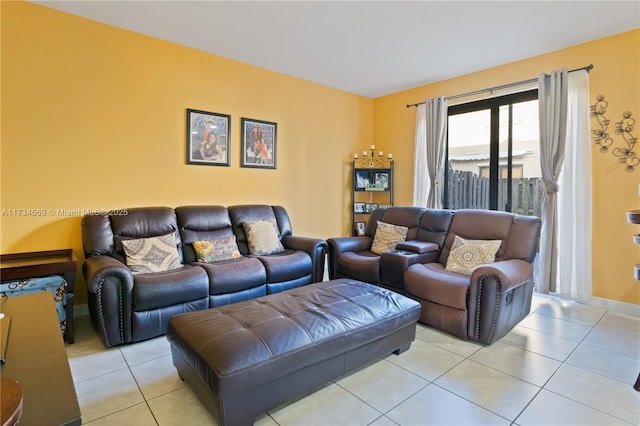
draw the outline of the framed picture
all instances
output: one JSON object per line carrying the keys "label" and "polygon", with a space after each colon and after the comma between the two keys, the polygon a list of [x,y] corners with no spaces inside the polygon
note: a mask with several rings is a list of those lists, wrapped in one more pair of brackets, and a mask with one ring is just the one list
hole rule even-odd
{"label": "framed picture", "polygon": [[365,213],[371,213],[378,208],[378,203],[366,203],[365,206]]}
{"label": "framed picture", "polygon": [[386,171],[382,172],[377,172],[373,173],[374,175],[374,182],[376,186],[384,189],[385,190],[389,190],[390,186],[390,173]]}
{"label": "framed picture", "polygon": [[242,129],[241,160],[241,167],[248,167],[276,169],[277,151],[277,123],[263,121],[246,118],[241,118]]}
{"label": "framed picture", "polygon": [[209,112],[191,109],[187,109],[187,133],[186,137],[187,143],[187,163],[192,164],[222,166],[230,166],[229,146],[230,134],[230,115]]}
{"label": "framed picture", "polygon": [[355,230],[357,235],[360,236],[364,235],[366,226],[366,223],[363,221],[356,221],[354,225],[355,225]]}
{"label": "framed picture", "polygon": [[355,169],[354,188],[355,191],[365,191],[367,187],[371,182],[371,174],[370,170],[361,170]]}
{"label": "framed picture", "polygon": [[363,202],[354,202],[354,213],[365,213],[365,203]]}

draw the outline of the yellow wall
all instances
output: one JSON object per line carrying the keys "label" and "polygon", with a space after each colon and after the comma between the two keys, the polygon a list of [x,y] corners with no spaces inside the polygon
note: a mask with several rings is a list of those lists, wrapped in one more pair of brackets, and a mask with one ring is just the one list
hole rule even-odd
{"label": "yellow wall", "polygon": [[[411,204],[415,109],[404,106],[432,96],[452,95],[533,77],[538,73],[563,67],[574,68],[591,63],[591,99],[602,92],[610,103],[610,118],[616,119],[627,109],[640,118],[639,30],[373,100],[115,28],[32,4],[21,2],[0,2],[2,56],[1,87],[0,207],[10,212],[16,209],[44,209],[46,217],[0,216],[0,249],[2,253],[70,247],[81,258],[80,216],[63,216],[59,210],[103,209],[158,205],[267,203],[285,205],[291,217],[295,234],[326,238],[347,234],[350,229],[350,157],[375,142],[377,149],[395,154],[396,205]],[[624,211],[640,208],[639,171],[625,174],[610,153],[600,154],[594,148],[593,275],[594,296],[640,304],[640,285],[632,278],[633,264],[640,261],[640,249],[632,243],[631,235],[640,231],[626,223]],[[232,115],[231,167],[186,165],[185,126],[186,107]],[[278,122],[278,168],[274,170],[239,168],[240,117]],[[76,303],[86,303],[85,283],[79,278]]]}
{"label": "yellow wall", "polygon": [[[175,206],[193,204],[229,205],[247,203],[282,204],[290,214],[295,234],[323,238],[346,234],[349,224],[348,166],[352,153],[372,144],[372,100],[191,49],[24,2],[1,2],[2,13],[1,176],[1,253],[69,248],[82,257],[81,217],[72,211],[69,218],[58,210],[108,209],[156,205]],[[186,165],[186,108],[231,114],[231,167]],[[240,168],[240,117],[278,122],[277,170]],[[44,209],[46,216],[11,216],[15,209]],[[86,303],[86,286],[80,277],[77,287],[76,304]]]}
{"label": "yellow wall", "polygon": [[[430,97],[455,95],[512,82],[534,78],[540,73],[564,67],[571,69],[593,64],[594,68],[590,73],[590,99],[593,104],[597,95],[604,94],[609,105],[607,116],[612,122],[609,130],[613,134],[614,122],[621,120],[623,111],[630,111],[638,122],[632,135],[640,137],[640,29],[502,66],[374,99],[374,143],[393,150],[396,161],[396,204],[412,204],[413,143],[415,131],[415,108],[407,109],[405,105],[421,102]],[[592,148],[593,200],[592,276],[594,296],[631,303],[640,304],[640,283],[633,278],[633,265],[640,262],[640,248],[633,244],[632,235],[640,232],[636,225],[626,223],[626,211],[640,208],[638,189],[640,182],[640,166],[632,173],[625,172],[622,166],[610,152],[604,154]],[[614,146],[623,146],[619,136],[614,136]],[[636,153],[640,154],[640,144],[635,147]],[[472,97],[457,101],[470,101]],[[581,206],[577,206],[576,213],[580,212]]]}

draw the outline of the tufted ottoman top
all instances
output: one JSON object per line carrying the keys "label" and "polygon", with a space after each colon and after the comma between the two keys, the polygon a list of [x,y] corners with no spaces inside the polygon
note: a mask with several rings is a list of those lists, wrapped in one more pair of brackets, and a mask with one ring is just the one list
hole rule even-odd
{"label": "tufted ottoman top", "polygon": [[181,314],[170,319],[166,337],[174,347],[190,364],[212,392],[220,398],[227,398],[307,366],[346,352],[392,333],[417,321],[420,314],[420,305],[411,299],[379,287],[347,278],[309,285],[247,301],[207,310]]}

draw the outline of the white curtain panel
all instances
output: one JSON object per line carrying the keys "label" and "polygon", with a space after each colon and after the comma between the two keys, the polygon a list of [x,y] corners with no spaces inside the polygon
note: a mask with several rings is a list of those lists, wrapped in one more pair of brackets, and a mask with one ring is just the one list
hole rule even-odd
{"label": "white curtain panel", "polygon": [[[556,292],[558,272],[558,241],[557,198],[559,189],[558,182],[565,155],[567,120],[568,90],[568,73],[566,68],[560,71],[552,71],[550,75],[542,74],[538,78],[539,89],[540,162],[542,178],[544,186],[541,217],[542,223],[540,245],[540,260],[535,276],[537,291],[543,293]],[[560,190],[569,191],[568,187]]]}
{"label": "white curtain panel", "polygon": [[445,153],[448,115],[448,102],[445,97],[429,98],[424,104],[417,105],[414,158],[414,187],[413,202],[414,206],[438,209],[442,208],[442,202],[440,197],[441,187],[438,177],[443,175],[443,166]]}
{"label": "white curtain panel", "polygon": [[426,207],[433,209],[442,209],[442,201],[440,196],[442,184],[437,178],[442,175],[442,171],[445,155],[448,115],[448,100],[444,97],[439,97],[426,100],[426,115],[427,119],[426,132],[426,138],[427,166],[429,178],[429,189],[427,199]]}
{"label": "white curtain panel", "polygon": [[426,102],[417,106],[414,149],[414,174],[413,197],[413,206],[425,207],[427,203],[427,197],[429,190],[429,178],[427,166],[426,135]]}
{"label": "white curtain panel", "polygon": [[558,218],[558,278],[558,291],[561,297],[581,300],[592,296],[591,240],[592,214],[591,142],[590,135],[589,96],[589,73],[585,70],[568,73],[568,99],[567,132],[564,163],[559,177]]}

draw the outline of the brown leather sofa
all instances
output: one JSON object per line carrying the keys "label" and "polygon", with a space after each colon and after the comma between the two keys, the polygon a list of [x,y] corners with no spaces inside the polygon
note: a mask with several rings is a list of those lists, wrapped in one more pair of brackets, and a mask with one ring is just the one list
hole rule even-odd
{"label": "brown leather sofa", "polygon": [[[132,208],[110,215],[86,215],[82,221],[82,233],[85,258],[82,269],[88,290],[88,305],[92,321],[106,347],[138,341],[165,334],[170,317],[176,314],[215,307],[322,281],[327,244],[323,240],[293,235],[289,216],[283,207],[263,205],[239,205],[230,207],[214,206],[156,207]],[[161,236],[173,233],[181,265],[176,269],[160,272],[134,274],[127,265],[122,241]],[[249,255],[248,242],[243,223],[258,220],[276,221],[278,237],[284,249],[281,253],[266,255]],[[211,263],[197,262],[193,242],[235,236],[241,258]]]}
{"label": "brown leather sofa", "polygon": [[[419,301],[423,307],[420,321],[460,337],[488,344],[495,342],[507,333],[530,312],[534,284],[533,267],[540,236],[540,218],[488,210],[423,210],[414,233],[408,232],[407,242],[398,244],[396,249],[378,256],[368,251],[375,234],[375,222],[388,220],[391,224],[404,225],[408,222],[389,221],[404,215],[399,212],[388,213],[389,210],[403,209],[405,213],[415,211],[413,207],[394,207],[383,211],[375,211],[370,217],[364,237],[339,238],[327,240],[329,247],[329,271],[331,277],[348,277],[366,281],[399,291]],[[468,240],[500,240],[494,262],[477,267],[470,276],[445,269],[456,236]]]}

